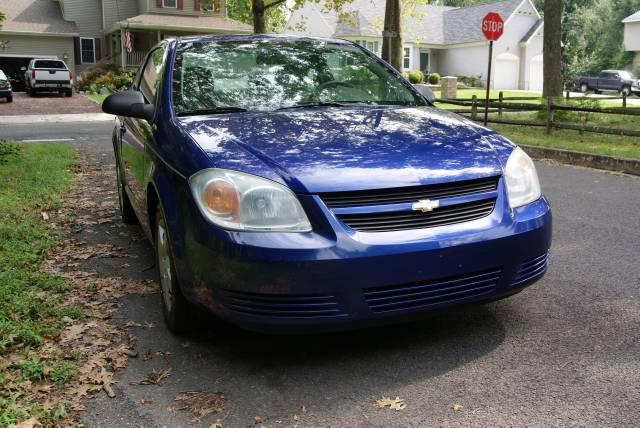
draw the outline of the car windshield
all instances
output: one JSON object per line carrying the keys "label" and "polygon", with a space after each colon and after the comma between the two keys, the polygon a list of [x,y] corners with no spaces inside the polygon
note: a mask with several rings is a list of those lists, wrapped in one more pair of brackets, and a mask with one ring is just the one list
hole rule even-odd
{"label": "car windshield", "polygon": [[179,115],[196,114],[200,112],[241,110],[264,111],[310,106],[339,106],[345,104],[360,104],[423,105],[424,103],[401,78],[390,72],[381,62],[354,45],[326,41],[308,40],[245,40],[239,41],[205,41],[183,42],[177,49],[173,75],[173,101],[175,113]]}
{"label": "car windshield", "polygon": [[636,80],[636,77],[631,73],[627,71],[621,71],[620,74],[621,78],[629,80]]}
{"label": "car windshield", "polygon": [[34,68],[38,69],[42,68],[43,69],[55,69],[66,70],[67,68],[63,61],[45,60],[40,60],[35,62],[34,67]]}

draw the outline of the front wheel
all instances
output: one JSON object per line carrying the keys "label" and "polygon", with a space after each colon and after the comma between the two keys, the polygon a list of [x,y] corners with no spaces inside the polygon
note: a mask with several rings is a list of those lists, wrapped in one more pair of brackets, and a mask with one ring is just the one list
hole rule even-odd
{"label": "front wheel", "polygon": [[161,298],[164,318],[168,327],[173,333],[180,334],[189,330],[190,320],[192,309],[184,297],[180,289],[177,279],[174,260],[172,253],[170,240],[164,215],[160,206],[156,209],[155,236],[155,242],[157,261],[160,277]]}
{"label": "front wheel", "polygon": [[625,96],[626,97],[630,96],[631,92],[631,89],[627,86],[626,86],[621,89],[620,94]]}

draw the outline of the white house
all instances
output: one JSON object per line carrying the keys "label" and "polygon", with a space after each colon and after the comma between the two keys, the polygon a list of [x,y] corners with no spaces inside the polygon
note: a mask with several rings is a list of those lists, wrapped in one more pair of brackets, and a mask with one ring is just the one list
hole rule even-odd
{"label": "white house", "polygon": [[640,11],[637,12],[626,18],[622,21],[624,24],[624,42],[625,50],[634,52],[633,67],[640,67]]}
{"label": "white house", "polygon": [[[416,6],[403,15],[404,70],[417,70],[435,72],[446,75],[478,76],[486,86],[488,44],[481,31],[481,19],[489,12],[499,12],[505,23],[504,34],[494,45],[493,67],[491,84],[493,88],[510,89],[542,90],[543,21],[531,0],[507,0],[493,3],[459,8],[431,5]],[[322,3],[306,2],[303,7],[292,14],[286,26],[286,33],[345,39],[355,41],[380,55],[384,18],[385,0],[355,0],[346,8],[351,18],[340,20],[335,12],[324,12]]]}

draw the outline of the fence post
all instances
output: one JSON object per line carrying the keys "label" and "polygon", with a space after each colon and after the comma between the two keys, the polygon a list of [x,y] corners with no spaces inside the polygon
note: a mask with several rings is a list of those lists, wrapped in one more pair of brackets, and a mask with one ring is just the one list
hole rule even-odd
{"label": "fence post", "polygon": [[627,107],[627,97],[626,92],[623,91],[622,94],[622,107],[625,108]]}
{"label": "fence post", "polygon": [[547,134],[550,134],[552,129],[553,123],[553,98],[550,96],[548,96],[547,99],[546,131]]}
{"label": "fence post", "polygon": [[499,105],[498,114],[501,119],[502,116],[502,105],[504,97],[503,96],[503,91],[500,91],[499,94]]}
{"label": "fence post", "polygon": [[570,98],[570,91],[568,88],[566,91],[566,99],[569,100]]}
{"label": "fence post", "polygon": [[477,120],[477,114],[478,102],[477,97],[478,96],[474,95],[472,97],[472,110],[471,114],[472,116],[472,120]]}

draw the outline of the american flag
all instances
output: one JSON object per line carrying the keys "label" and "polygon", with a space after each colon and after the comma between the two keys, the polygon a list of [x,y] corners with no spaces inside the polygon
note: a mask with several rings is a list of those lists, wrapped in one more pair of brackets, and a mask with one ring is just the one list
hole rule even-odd
{"label": "american flag", "polygon": [[125,31],[125,49],[126,49],[128,53],[132,53],[133,49],[131,34],[129,31]]}

